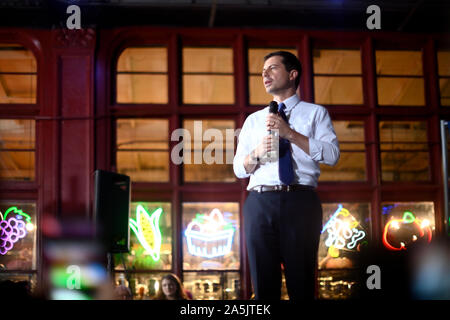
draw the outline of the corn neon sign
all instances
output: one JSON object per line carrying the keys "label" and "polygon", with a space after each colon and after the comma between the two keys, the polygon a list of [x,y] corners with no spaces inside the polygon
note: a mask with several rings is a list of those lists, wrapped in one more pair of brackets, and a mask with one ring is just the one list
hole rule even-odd
{"label": "corn neon sign", "polygon": [[185,234],[189,253],[192,255],[207,258],[212,258],[227,255],[231,250],[233,238],[235,230],[231,223],[226,223],[219,209],[213,209],[209,215],[203,214],[197,214],[195,218],[190,222],[186,229]]}
{"label": "corn neon sign", "polygon": [[160,229],[159,225],[159,221],[160,217],[163,212],[162,208],[156,209],[150,216],[142,205],[138,205],[136,209],[136,220],[130,218],[130,227],[136,235],[140,244],[141,244],[147,253],[151,256],[154,261],[158,261],[160,258],[160,253],[162,238]]}

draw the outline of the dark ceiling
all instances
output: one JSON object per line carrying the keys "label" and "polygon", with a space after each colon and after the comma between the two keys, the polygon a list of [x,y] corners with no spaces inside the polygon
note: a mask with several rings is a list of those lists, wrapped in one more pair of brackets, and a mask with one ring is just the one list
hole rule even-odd
{"label": "dark ceiling", "polygon": [[0,0],[0,26],[48,28],[56,26],[64,26],[68,15],[65,11],[70,4],[77,4],[81,9],[81,19],[82,27],[93,27],[106,28],[120,26],[134,26],[138,25],[194,27],[242,27],[265,28],[283,28],[367,31],[366,21],[369,16],[366,12],[368,5],[377,4],[381,10],[381,31],[427,32],[450,32],[450,1],[446,0],[375,1],[357,0],[202,0],[58,0]]}

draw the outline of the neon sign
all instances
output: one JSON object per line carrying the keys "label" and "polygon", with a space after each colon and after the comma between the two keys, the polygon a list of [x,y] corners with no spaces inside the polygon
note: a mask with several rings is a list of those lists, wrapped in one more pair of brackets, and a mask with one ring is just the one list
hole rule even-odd
{"label": "neon sign", "polygon": [[161,239],[162,239],[159,225],[159,221],[160,217],[163,212],[162,208],[157,208],[150,216],[147,212],[142,205],[138,205],[136,209],[136,220],[130,218],[130,227],[137,236],[138,240],[145,250],[151,256],[154,261],[158,261],[160,259]]}
{"label": "neon sign", "polygon": [[[31,231],[35,228],[31,222],[31,217],[16,207],[11,207],[7,209],[4,215],[0,212],[0,254],[4,255],[13,248],[14,244],[18,241],[23,238],[27,236],[27,231]],[[10,217],[8,220],[7,218],[10,213],[14,213],[17,215],[14,217]]]}
{"label": "neon sign", "polygon": [[427,242],[431,242],[432,236],[432,231],[430,227],[430,223],[428,219],[421,220],[415,217],[413,213],[409,211],[405,211],[401,220],[392,218],[385,226],[382,239],[384,246],[390,250],[396,251],[405,250],[408,244],[416,241],[420,238],[425,238]]}
{"label": "neon sign", "polygon": [[192,255],[207,258],[212,258],[227,255],[231,250],[232,242],[235,229],[231,223],[226,223],[219,209],[213,209],[209,215],[203,214],[197,214],[195,218],[188,225],[185,232],[189,253]]}
{"label": "neon sign", "polygon": [[339,257],[339,250],[353,250],[366,235],[364,231],[358,228],[360,225],[358,221],[351,215],[352,214],[339,203],[338,208],[324,226],[321,233],[328,231],[328,237],[325,242],[325,246],[329,247],[328,252],[334,258]]}

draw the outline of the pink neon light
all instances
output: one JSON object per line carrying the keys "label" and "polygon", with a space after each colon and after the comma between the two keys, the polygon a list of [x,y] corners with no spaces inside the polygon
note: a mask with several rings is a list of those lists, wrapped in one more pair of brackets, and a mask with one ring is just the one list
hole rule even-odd
{"label": "pink neon light", "polygon": [[15,243],[19,240],[25,237],[27,233],[26,228],[24,221],[12,217],[8,219],[0,221],[0,254],[5,255],[8,251],[12,249]]}

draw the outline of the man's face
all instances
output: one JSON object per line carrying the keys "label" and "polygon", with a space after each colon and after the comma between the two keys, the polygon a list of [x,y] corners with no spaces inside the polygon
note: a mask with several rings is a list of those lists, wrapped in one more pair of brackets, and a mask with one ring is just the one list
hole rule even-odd
{"label": "man's face", "polygon": [[265,61],[262,73],[263,82],[267,93],[274,95],[290,88],[293,86],[293,81],[297,72],[296,70],[287,71],[282,61],[283,58],[280,56],[273,56]]}

